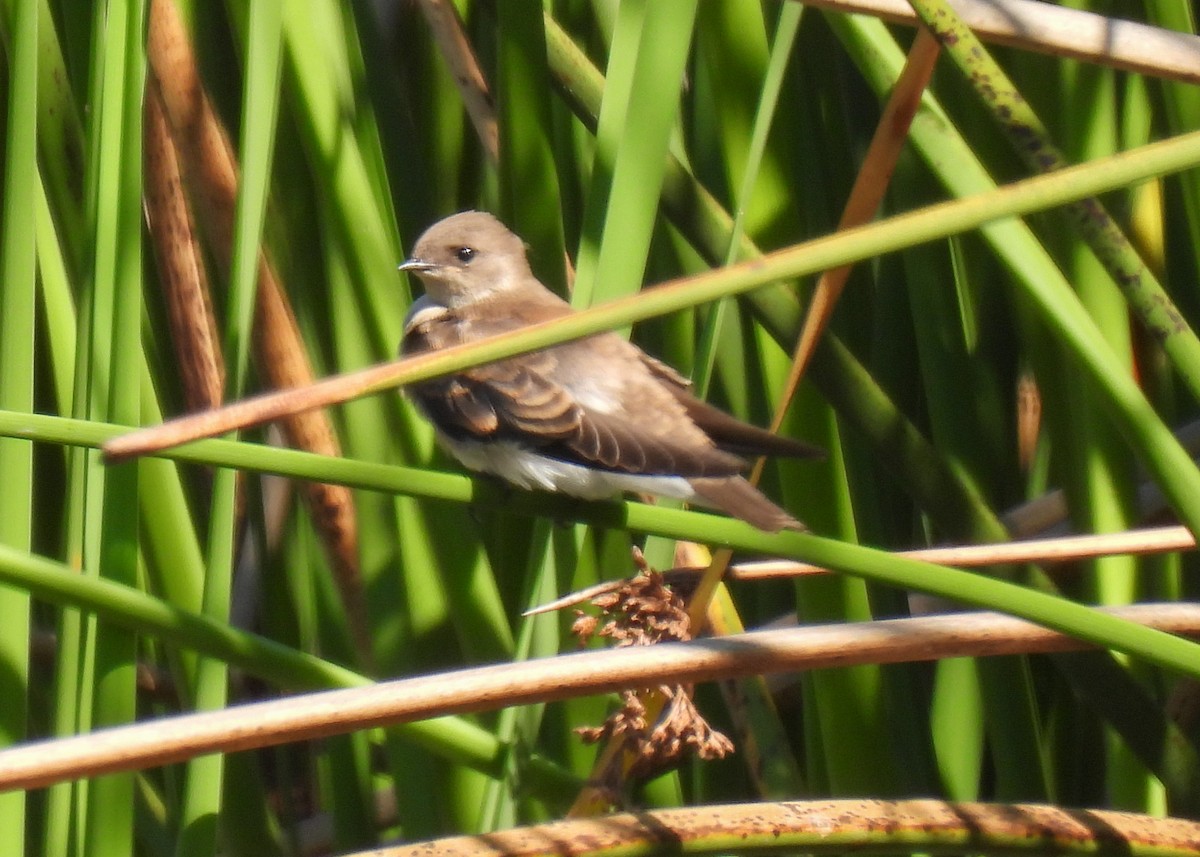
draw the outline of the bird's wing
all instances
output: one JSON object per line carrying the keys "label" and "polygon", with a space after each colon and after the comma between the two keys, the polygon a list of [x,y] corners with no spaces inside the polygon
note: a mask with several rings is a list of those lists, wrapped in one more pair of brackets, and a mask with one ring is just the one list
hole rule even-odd
{"label": "bird's wing", "polygon": [[670,366],[643,352],[639,352],[642,362],[682,406],[689,419],[721,449],[734,454],[748,456],[767,455],[800,458],[825,458],[826,452],[818,447],[790,438],[784,437],[740,420],[697,398],[690,391],[691,381]]}
{"label": "bird's wing", "polygon": [[[629,354],[621,345],[599,366],[588,357],[592,352],[573,343],[472,368],[453,375],[413,385],[409,391],[440,431],[457,440],[516,440],[548,456],[589,467],[632,474],[668,474],[689,477],[713,477],[737,474],[746,466],[741,458],[718,449],[687,417],[681,405],[636,361],[628,366]],[[463,340],[463,320],[448,311],[415,316],[405,335],[404,353],[438,350]],[[625,374],[617,370],[629,370],[638,389],[632,403],[612,377]],[[477,330],[466,336],[477,338]]]}
{"label": "bird's wing", "polygon": [[693,382],[668,364],[643,352],[639,351],[640,360],[654,376],[674,388],[681,390],[687,390],[691,388]]}
{"label": "bird's wing", "polygon": [[823,449],[792,438],[781,436],[759,427],[742,421],[699,399],[684,390],[671,390],[691,420],[712,439],[719,448],[739,455],[753,456],[764,455],[814,459],[823,459],[827,455]]}

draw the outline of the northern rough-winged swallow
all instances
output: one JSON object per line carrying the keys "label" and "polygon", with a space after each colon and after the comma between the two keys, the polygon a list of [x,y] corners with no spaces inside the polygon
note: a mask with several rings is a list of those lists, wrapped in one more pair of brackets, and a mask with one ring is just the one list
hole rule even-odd
{"label": "northern rough-winged swallow", "polygon": [[[803,526],[739,475],[747,465],[740,455],[822,456],[821,450],[741,422],[692,396],[687,379],[616,334],[603,333],[410,386],[409,393],[435,427],[440,443],[469,469],[494,474],[522,488],[560,492],[587,499],[609,498],[621,491],[643,492],[717,507],[767,532]],[[412,256],[399,267],[420,277],[426,294],[413,303],[406,320],[401,352],[407,355],[439,350],[571,314],[571,306],[543,286],[532,274],[521,239],[490,214],[468,210],[433,224],[417,241]]]}

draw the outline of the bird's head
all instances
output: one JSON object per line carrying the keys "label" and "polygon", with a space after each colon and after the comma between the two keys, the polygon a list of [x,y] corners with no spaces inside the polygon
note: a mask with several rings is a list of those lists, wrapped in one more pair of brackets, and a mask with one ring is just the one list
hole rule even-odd
{"label": "bird's head", "polygon": [[487,212],[467,211],[447,217],[428,228],[417,241],[410,258],[400,265],[398,269],[416,274],[423,282],[427,296],[435,302],[447,307],[458,307],[525,286],[532,278],[523,242],[496,218]]}

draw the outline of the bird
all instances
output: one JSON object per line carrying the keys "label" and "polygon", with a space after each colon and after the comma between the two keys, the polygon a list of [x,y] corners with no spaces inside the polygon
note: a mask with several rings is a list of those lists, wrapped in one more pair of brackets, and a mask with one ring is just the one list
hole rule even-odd
{"label": "bird", "polygon": [[[805,528],[797,519],[771,501],[741,475],[748,465],[743,456],[776,455],[803,458],[822,457],[820,449],[743,422],[694,396],[687,378],[616,333],[605,332],[410,385],[406,392],[433,426],[439,443],[467,469],[493,475],[521,488],[557,492],[589,500],[608,499],[625,491],[674,498],[722,510],[766,532]],[[406,317],[400,351],[404,356],[433,352],[572,314],[573,308],[534,277],[523,241],[491,213],[465,210],[434,223],[420,237],[399,269],[418,276],[425,293],[413,302]]]}

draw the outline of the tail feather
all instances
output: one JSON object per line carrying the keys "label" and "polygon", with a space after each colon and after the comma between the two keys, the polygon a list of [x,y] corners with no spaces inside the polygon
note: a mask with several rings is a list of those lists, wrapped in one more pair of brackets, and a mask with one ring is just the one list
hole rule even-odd
{"label": "tail feather", "polygon": [[696,493],[696,500],[702,504],[718,508],[766,532],[777,532],[783,529],[806,530],[804,525],[772,502],[741,476],[718,478],[694,478],[689,481]]}

